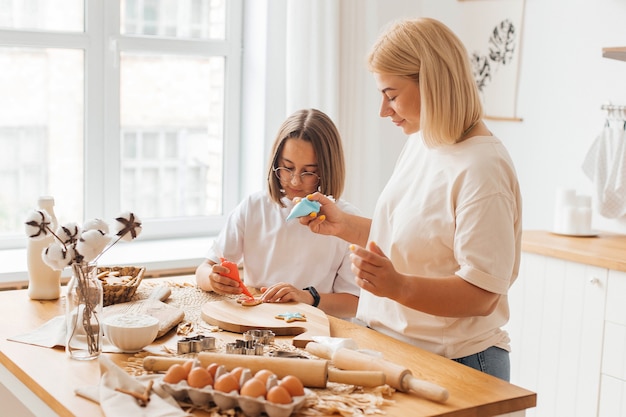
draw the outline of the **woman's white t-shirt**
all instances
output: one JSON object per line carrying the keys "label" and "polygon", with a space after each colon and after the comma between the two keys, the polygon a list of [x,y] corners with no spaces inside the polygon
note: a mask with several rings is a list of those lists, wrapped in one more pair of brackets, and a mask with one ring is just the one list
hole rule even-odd
{"label": "woman's white t-shirt", "polygon": [[502,295],[494,313],[484,317],[450,318],[433,316],[404,306],[390,299],[377,297],[366,291],[362,291],[356,317],[371,327],[404,341],[449,358],[458,358],[474,354],[495,345],[510,351],[508,334],[501,328],[509,319],[507,292],[518,275],[520,257],[522,204],[518,181],[511,158],[502,143],[495,137],[474,137],[454,145],[430,149],[424,144],[420,133],[409,137],[391,177],[378,200],[373,217],[369,240],[376,242],[391,260],[396,270],[402,273],[431,277],[447,277],[454,274],[478,287]]}
{"label": "woman's white t-shirt", "polygon": [[[360,289],[356,284],[349,257],[349,244],[340,238],[313,233],[296,219],[286,220],[294,204],[287,197],[281,200],[287,206],[283,208],[271,200],[268,192],[257,192],[244,199],[229,215],[224,227],[208,252],[207,258],[219,264],[220,256],[239,264],[243,263],[244,282],[249,286],[257,288],[268,286],[281,282],[287,282],[298,288],[314,286],[319,293],[348,293],[359,296]],[[358,209],[346,202],[339,200],[337,206],[347,212],[358,214]]]}

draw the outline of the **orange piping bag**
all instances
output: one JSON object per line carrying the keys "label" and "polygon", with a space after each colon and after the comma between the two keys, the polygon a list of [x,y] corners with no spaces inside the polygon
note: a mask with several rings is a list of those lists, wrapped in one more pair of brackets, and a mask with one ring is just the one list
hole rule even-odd
{"label": "orange piping bag", "polygon": [[223,266],[229,269],[229,273],[225,275],[230,278],[237,281],[239,283],[239,287],[242,289],[243,293],[249,297],[254,298],[254,297],[247,288],[240,278],[237,264],[233,263],[235,262],[228,261],[224,258],[220,258],[221,262],[221,266]]}

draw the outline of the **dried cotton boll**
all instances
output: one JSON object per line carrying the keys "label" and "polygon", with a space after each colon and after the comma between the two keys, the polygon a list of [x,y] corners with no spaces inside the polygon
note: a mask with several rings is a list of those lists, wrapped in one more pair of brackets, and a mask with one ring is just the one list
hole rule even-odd
{"label": "dried cotton boll", "polygon": [[110,237],[99,230],[88,230],[83,232],[80,238],[76,244],[76,249],[83,257],[85,261],[89,262],[94,260],[104,249],[110,241]]}
{"label": "dried cotton boll", "polygon": [[34,210],[29,213],[26,219],[25,224],[25,230],[26,234],[30,239],[35,240],[39,240],[43,239],[47,236],[49,232],[46,228],[50,226],[51,218],[48,213],[44,210]]}
{"label": "dried cotton boll", "polygon": [[98,218],[95,218],[84,223],[83,225],[83,229],[84,231],[91,230],[99,230],[103,232],[104,234],[108,234],[109,232],[109,227],[107,223],[103,220]]}
{"label": "dried cotton boll", "polygon": [[130,212],[123,212],[116,218],[114,224],[112,225],[113,233],[125,241],[130,241],[138,237],[142,229],[142,225],[141,221],[134,213]]}
{"label": "dried cotton boll", "polygon": [[59,239],[65,244],[70,244],[76,242],[79,238],[82,231],[80,227],[77,223],[72,222],[59,226],[56,232]]}
{"label": "dried cotton boll", "polygon": [[67,249],[60,244],[56,242],[50,244],[47,248],[43,250],[42,254],[42,258],[44,262],[54,270],[62,270],[72,262],[75,256],[75,251],[71,248]]}

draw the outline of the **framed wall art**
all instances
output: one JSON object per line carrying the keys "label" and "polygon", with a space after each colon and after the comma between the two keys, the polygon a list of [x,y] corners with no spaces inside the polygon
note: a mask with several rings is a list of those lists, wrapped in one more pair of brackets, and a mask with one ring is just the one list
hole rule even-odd
{"label": "framed wall art", "polygon": [[464,43],[470,55],[474,74],[483,101],[486,118],[498,120],[521,121],[517,113],[518,76],[520,67],[521,47],[523,20],[524,0],[457,0],[461,16],[472,16],[472,19],[463,19],[459,26],[454,29]]}

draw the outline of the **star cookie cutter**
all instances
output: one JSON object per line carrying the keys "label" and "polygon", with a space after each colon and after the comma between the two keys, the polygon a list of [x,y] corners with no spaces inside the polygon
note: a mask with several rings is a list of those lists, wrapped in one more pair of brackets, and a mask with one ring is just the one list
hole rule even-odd
{"label": "star cookie cutter", "polygon": [[196,336],[183,338],[177,342],[177,354],[196,353],[201,352],[207,350],[215,350],[215,338],[201,335]]}
{"label": "star cookie cutter", "polygon": [[249,341],[251,340],[259,344],[266,345],[272,344],[274,341],[275,334],[272,330],[258,329],[253,329],[243,333],[244,340]]}
{"label": "star cookie cutter", "polygon": [[264,346],[258,343],[253,340],[245,340],[237,339],[235,342],[226,344],[225,349],[227,354],[259,355],[260,356],[264,354]]}

